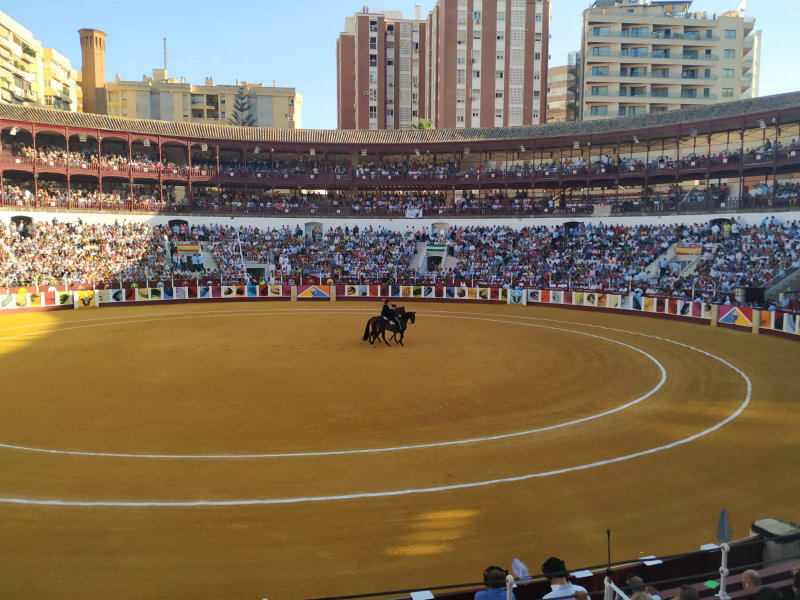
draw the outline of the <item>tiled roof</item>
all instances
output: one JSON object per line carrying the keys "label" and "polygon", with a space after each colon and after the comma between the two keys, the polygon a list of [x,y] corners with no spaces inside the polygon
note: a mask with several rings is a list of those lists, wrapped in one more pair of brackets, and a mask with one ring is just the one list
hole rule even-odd
{"label": "tiled roof", "polygon": [[703,122],[787,109],[800,108],[800,91],[754,99],[723,103],[689,109],[601,120],[499,128],[414,130],[339,130],[281,129],[209,124],[200,124],[137,119],[36,108],[0,103],[0,119],[62,127],[80,128],[154,136],[158,135],[186,139],[253,142],[258,143],[285,143],[303,145],[358,145],[365,146],[388,145],[460,144],[497,141],[503,142],[532,140],[538,138],[570,137],[638,130]]}

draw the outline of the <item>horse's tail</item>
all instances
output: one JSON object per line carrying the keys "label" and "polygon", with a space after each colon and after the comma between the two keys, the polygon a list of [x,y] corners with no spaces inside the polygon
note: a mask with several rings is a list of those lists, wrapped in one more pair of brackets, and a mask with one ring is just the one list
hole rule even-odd
{"label": "horse's tail", "polygon": [[371,319],[367,321],[367,322],[364,334],[362,340],[364,341],[368,340],[369,337],[369,333],[370,329]]}

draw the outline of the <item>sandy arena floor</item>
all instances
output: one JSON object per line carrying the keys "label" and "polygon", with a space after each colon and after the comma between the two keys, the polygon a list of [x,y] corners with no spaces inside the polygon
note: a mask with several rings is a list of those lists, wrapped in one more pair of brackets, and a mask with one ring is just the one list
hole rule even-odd
{"label": "sandy arena floor", "polygon": [[487,564],[506,564],[518,556],[534,571],[553,553],[573,567],[604,562],[606,527],[613,529],[615,559],[689,551],[714,539],[720,509],[730,511],[735,538],[746,536],[751,519],[772,516],[796,520],[800,461],[800,344],[789,340],[643,317],[504,305],[406,304],[419,313],[403,348],[371,347],[361,339],[367,317],[380,311],[380,303],[269,303],[265,302],[131,307],[0,316],[2,418],[0,429],[0,596],[10,598],[289,599],[476,581]]}

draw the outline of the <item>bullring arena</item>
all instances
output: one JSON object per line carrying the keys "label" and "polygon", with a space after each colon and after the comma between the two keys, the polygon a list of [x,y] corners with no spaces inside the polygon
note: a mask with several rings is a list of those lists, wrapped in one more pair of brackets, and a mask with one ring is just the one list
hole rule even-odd
{"label": "bullring arena", "polygon": [[[58,222],[80,232],[72,252],[83,252],[90,236],[75,226],[122,237],[123,221],[149,227],[206,227],[213,233],[196,247],[218,244],[219,274],[118,274],[100,284],[58,280],[0,286],[0,354],[3,366],[3,418],[0,425],[0,580],[9,597],[310,598],[387,592],[381,597],[409,597],[405,592],[453,585],[474,590],[486,564],[510,565],[518,557],[534,572],[552,554],[601,574],[607,560],[606,529],[613,531],[613,560],[643,567],[639,559],[687,553],[716,540],[719,511],[726,509],[735,538],[747,537],[751,522],[765,517],[797,518],[799,317],[792,308],[750,304],[719,275],[695,278],[697,302],[676,286],[668,293],[656,268],[654,292],[578,286],[531,273],[475,283],[475,276],[399,283],[345,281],[286,274],[264,282],[227,279],[223,228],[303,226],[292,244],[314,247],[318,215],[181,214],[174,208],[75,205],[70,194],[40,206],[38,190],[0,212],[4,231],[28,222],[57,223],[35,235],[59,235]],[[717,242],[760,259],[751,245],[737,241],[764,231],[793,245],[799,213],[768,206],[757,212],[708,205],[702,213],[654,210],[650,214],[473,216],[446,214],[382,221],[399,236],[436,229],[446,217],[451,227],[547,227],[547,236],[610,222],[619,236],[676,236],[715,219],[732,219],[742,230]],[[364,324],[380,312],[383,297],[417,315],[401,347],[363,342]],[[789,134],[798,127],[799,97],[741,103],[735,122],[763,132],[757,121],[777,111]],[[779,175],[789,182],[799,160],[787,141],[781,152],[763,150],[775,200]],[[2,131],[28,126],[30,131],[55,128],[33,112],[3,115]],[[3,149],[3,177],[37,173],[39,159],[18,162]],[[378,222],[333,216],[321,227],[370,227]],[[742,179],[764,172],[759,160],[737,162]],[[703,120],[709,146],[719,124]],[[697,572],[716,571],[718,555]],[[698,177],[690,160],[686,180]],[[373,250],[395,234],[383,233]],[[171,175],[158,171],[158,187]]]}

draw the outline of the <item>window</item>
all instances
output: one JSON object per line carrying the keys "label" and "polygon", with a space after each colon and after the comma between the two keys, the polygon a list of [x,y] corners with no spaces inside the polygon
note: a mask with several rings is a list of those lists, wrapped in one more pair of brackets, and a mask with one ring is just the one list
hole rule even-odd
{"label": "window", "polygon": [[497,35],[497,40],[499,41],[503,41],[504,39],[504,35]]}
{"label": "window", "polygon": [[225,99],[221,99],[220,102],[221,104],[225,104],[226,102],[226,100]]}
{"label": "window", "polygon": [[593,30],[593,35],[596,36],[610,36],[611,32],[610,27],[606,26],[601,26],[603,27],[594,27]]}
{"label": "window", "polygon": [[475,118],[479,118],[480,113],[477,111],[473,111],[472,113],[472,117]]}
{"label": "window", "polygon": [[727,69],[723,69],[723,77],[726,78],[733,78],[734,76],[734,69],[730,69],[726,68]]}
{"label": "window", "polygon": [[722,94],[721,92],[722,97],[733,97],[733,88],[722,88]]}
{"label": "window", "polygon": [[498,91],[495,93],[495,97],[498,98],[503,98],[503,93],[502,91]]}
{"label": "window", "polygon": [[635,48],[631,48],[631,56],[647,56],[648,52],[648,48],[646,47],[633,47]]}
{"label": "window", "polygon": [[372,119],[377,119],[377,107],[373,106],[369,106],[369,118]]}
{"label": "window", "polygon": [[369,24],[369,31],[372,32],[377,32],[378,30],[377,25],[377,21],[370,21]]}
{"label": "window", "polygon": [[496,56],[496,60],[499,61],[504,61],[504,53],[498,53]]}
{"label": "window", "polygon": [[224,119],[226,118],[226,113],[225,111],[221,111],[221,118]]}
{"label": "window", "polygon": [[647,67],[630,67],[630,77],[643,77],[647,76]]}
{"label": "window", "polygon": [[736,39],[736,30],[726,29],[725,32],[724,37],[727,39]]}
{"label": "window", "polygon": [[506,21],[505,20],[505,13],[503,12],[498,12],[497,15],[497,21],[502,22]]}
{"label": "window", "polygon": [[497,71],[496,74],[496,79],[500,80],[504,78],[504,75],[503,71]]}
{"label": "window", "polygon": [[462,124],[463,124],[465,119],[464,115],[457,115],[456,118],[456,122]]}
{"label": "window", "polygon": [[593,47],[592,52],[593,56],[610,56],[610,47],[606,46],[599,46],[597,47]]}
{"label": "window", "polygon": [[538,22],[542,22],[542,15],[538,14],[535,17],[535,21]]}
{"label": "window", "polygon": [[705,98],[709,98],[710,96],[710,88],[704,88],[703,91],[703,95]]}
{"label": "window", "polygon": [[604,116],[608,114],[608,105],[599,105],[597,106],[592,106],[589,113],[593,116]]}
{"label": "window", "polygon": [[729,59],[733,59],[737,56],[734,49],[725,49],[724,52],[724,58]]}
{"label": "window", "polygon": [[637,86],[635,87],[630,87],[630,96],[645,96],[646,94],[646,87],[644,86]]}
{"label": "window", "polygon": [[473,70],[473,78],[476,79],[480,78],[480,72],[479,70],[475,70],[474,72]]}
{"label": "window", "polygon": [[394,116],[394,110],[392,109],[387,109],[386,111],[386,115],[389,117]]}
{"label": "window", "polygon": [[681,91],[681,97],[684,98],[697,98],[697,90],[695,89],[686,89]]}
{"label": "window", "polygon": [[457,69],[457,84],[464,84],[466,78],[465,74],[465,70],[461,69]]}
{"label": "window", "polygon": [[607,66],[594,66],[596,67],[592,67],[591,75],[608,75],[609,73],[609,67]]}
{"label": "window", "polygon": [[631,106],[629,107],[628,108],[628,115],[636,115],[645,114],[647,111],[645,106]]}
{"label": "window", "polygon": [[413,42],[412,45],[412,49],[414,52],[418,52],[419,50],[419,43],[417,42]]}
{"label": "window", "polygon": [[670,76],[669,73],[669,69],[667,68],[661,68],[657,69],[652,70],[652,76],[655,77],[667,78]]}
{"label": "window", "polygon": [[539,52],[535,52],[534,56],[534,60],[537,61],[539,61],[541,58],[541,53]]}
{"label": "window", "polygon": [[369,47],[372,51],[377,49],[377,38],[375,37],[370,37],[369,40]]}
{"label": "window", "polygon": [[608,96],[608,86],[592,86],[591,91],[591,96]]}
{"label": "window", "polygon": [[481,22],[481,12],[479,11],[474,11],[473,14],[473,18],[476,24]]}
{"label": "window", "polygon": [[668,97],[668,88],[652,88],[651,93],[652,97]]}
{"label": "window", "polygon": [[189,114],[188,115],[188,111],[183,111],[183,118],[188,118]]}
{"label": "window", "polygon": [[466,63],[466,58],[462,56],[458,56],[460,57],[457,57],[457,64],[460,65],[465,65]]}
{"label": "window", "polygon": [[369,56],[369,66],[374,67],[378,66],[377,65],[377,55],[371,54]]}
{"label": "window", "polygon": [[631,30],[631,37],[648,37],[650,36],[648,27],[632,27]]}

